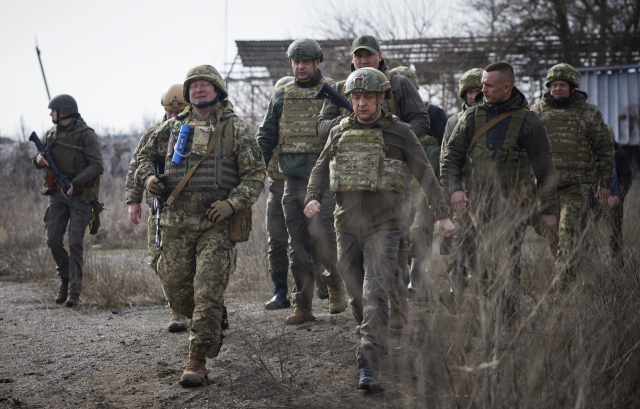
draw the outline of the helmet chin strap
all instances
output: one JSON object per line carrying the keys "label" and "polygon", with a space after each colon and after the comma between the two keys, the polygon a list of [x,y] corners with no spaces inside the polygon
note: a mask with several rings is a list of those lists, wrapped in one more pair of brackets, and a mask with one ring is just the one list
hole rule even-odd
{"label": "helmet chin strap", "polygon": [[213,106],[217,104],[219,100],[219,96],[215,96],[217,97],[213,100],[208,102],[206,101],[194,103],[192,104],[195,108],[199,109],[203,109],[208,107]]}
{"label": "helmet chin strap", "polygon": [[381,94],[380,94],[377,99],[376,102],[376,109],[373,115],[366,119],[368,120],[372,120],[380,113],[381,109],[381,104],[382,106],[381,99],[382,101]]}

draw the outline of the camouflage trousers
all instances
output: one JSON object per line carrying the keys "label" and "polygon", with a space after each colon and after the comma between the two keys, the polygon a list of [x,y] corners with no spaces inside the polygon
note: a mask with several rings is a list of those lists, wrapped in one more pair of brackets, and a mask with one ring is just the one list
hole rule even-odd
{"label": "camouflage trousers", "polygon": [[[82,202],[80,193],[73,196],[73,202],[79,211],[79,215],[76,214],[68,199],[64,198],[60,192],[56,191],[49,199],[49,204],[44,216],[46,232],[46,241],[56,265],[57,274],[61,279],[69,281],[69,293],[81,294],[83,267],[83,240],[86,229],[92,217],[92,205]],[[65,251],[63,239],[68,226],[68,233],[69,252]]]}
{"label": "camouflage trousers", "polygon": [[398,251],[401,239],[403,234],[401,230],[383,230],[364,237],[337,232],[338,258],[338,265],[344,281],[346,290],[350,298],[350,304],[355,320],[360,326],[360,345],[362,353],[367,356],[384,355],[388,350],[389,291],[393,290],[393,282],[398,260]]}
{"label": "camouflage trousers", "polygon": [[148,242],[148,262],[151,269],[158,275],[158,263],[160,255],[160,250],[156,246],[155,234],[156,232],[156,219],[155,215],[149,214],[148,221],[148,232],[147,236]]}
{"label": "camouflage trousers", "polygon": [[211,346],[219,340],[223,310],[224,294],[229,280],[232,253],[235,245],[229,238],[229,219],[214,224],[203,214],[188,214],[180,210],[170,209],[163,212],[162,235],[162,247],[158,267],[158,271],[165,295],[172,310],[190,318],[189,326],[190,332],[190,351],[201,352],[208,352]]}
{"label": "camouflage trousers", "polygon": [[282,198],[284,191],[284,181],[270,181],[269,192],[267,201],[266,220],[266,225],[268,245],[268,266],[269,270],[273,270],[288,271],[289,265],[289,260],[288,251],[289,246],[288,242],[289,238],[286,226],[284,213],[282,205]]}
{"label": "camouflage trousers", "polygon": [[557,223],[555,229],[549,234],[549,241],[551,252],[555,258],[556,271],[563,274],[568,274],[569,278],[576,276],[576,269],[579,256],[579,248],[581,229],[581,221],[586,209],[587,199],[588,185],[577,184],[557,188],[559,214],[556,215]]}

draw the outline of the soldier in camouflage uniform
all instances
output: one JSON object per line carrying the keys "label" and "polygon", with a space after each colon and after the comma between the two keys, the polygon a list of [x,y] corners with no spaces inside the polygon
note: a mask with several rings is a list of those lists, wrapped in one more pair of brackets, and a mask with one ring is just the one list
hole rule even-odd
{"label": "soldier in camouflage uniform", "polygon": [[[284,190],[284,175],[279,172],[277,156],[279,149],[276,146],[270,165],[267,169],[269,180],[269,193],[267,202],[266,223],[269,249],[268,254],[269,271],[274,287],[273,297],[264,305],[267,310],[290,308],[290,302],[287,296],[288,289],[287,274],[289,261],[288,250],[288,236],[282,204],[282,197]],[[320,299],[328,299],[327,285],[322,281],[322,275],[325,269],[318,254],[319,247],[312,242],[311,249],[311,254],[314,267],[316,294]],[[285,76],[277,81],[275,85],[276,90],[296,79],[292,76]]]}
{"label": "soldier in camouflage uniform", "polygon": [[[75,98],[63,93],[53,98],[48,105],[54,126],[44,135],[41,142],[48,151],[58,170],[70,180],[71,188],[64,193],[54,178],[47,161],[39,151],[34,154],[32,162],[36,169],[44,169],[44,181],[43,194],[49,196],[49,204],[44,216],[47,243],[56,264],[57,273],[61,280],[60,289],[55,299],[55,303],[65,303],[68,308],[78,305],[82,286],[83,242],[85,231],[92,217],[92,204],[98,200],[100,177],[103,171],[103,164],[99,141],[95,133],[80,116]],[[68,225],[68,233],[69,253],[65,250],[63,240]],[[78,210],[78,215],[67,198],[66,194],[72,194],[73,202]]]}
{"label": "soldier in camouflage uniform", "polygon": [[[542,204],[541,229],[546,232],[553,227],[557,210],[556,177],[549,140],[543,122],[538,115],[528,110],[525,96],[514,85],[515,77],[512,66],[505,62],[497,62],[486,67],[482,76],[483,92],[476,96],[477,105],[463,113],[445,147],[442,171],[442,181],[453,211],[458,214],[466,236],[470,238],[468,250],[472,258],[463,262],[475,276],[484,278],[480,283],[487,290],[485,294],[490,297],[502,297],[503,312],[509,320],[517,310],[520,275],[520,252],[535,196],[530,172],[531,168],[537,180],[540,200]],[[452,277],[452,291],[443,293],[441,300],[451,312],[456,313],[455,306],[461,295],[465,277]],[[503,271],[502,265],[506,262],[508,267],[498,281],[496,275]]]}
{"label": "soldier in camouflage uniform", "polygon": [[604,123],[602,114],[597,107],[587,102],[587,94],[579,90],[579,74],[571,65],[562,63],[554,66],[548,72],[545,83],[549,89],[540,102],[532,106],[531,110],[539,114],[545,122],[552,148],[554,164],[558,174],[557,192],[559,205],[557,216],[558,222],[549,239],[552,253],[556,258],[556,269],[562,278],[561,284],[565,287],[576,275],[576,267],[581,220],[586,208],[588,188],[593,183],[598,183],[597,195],[603,204],[607,202],[614,179],[614,146],[609,132]]}
{"label": "soldier in camouflage uniform", "polygon": [[[208,65],[200,65],[189,70],[183,85],[183,98],[191,105],[179,115],[163,123],[151,136],[138,155],[138,168],[135,173],[136,183],[146,189],[152,197],[163,198],[167,192],[173,192],[166,201],[161,220],[162,242],[158,271],[165,295],[172,309],[190,318],[189,360],[180,382],[185,387],[203,385],[206,381],[206,357],[213,358],[218,354],[222,342],[221,323],[223,312],[223,296],[229,280],[232,254],[235,244],[230,237],[230,219],[235,213],[251,208],[264,188],[265,168],[261,153],[254,138],[254,132],[247,122],[237,117],[228,101],[225,84],[217,69]],[[187,138],[183,156],[178,159],[176,144],[180,133],[187,133]],[[164,176],[156,175],[154,162],[165,161]],[[184,187],[176,197],[178,184]],[[189,169],[196,171],[189,175]]]}
{"label": "soldier in camouflage uniform", "polygon": [[[482,91],[482,79],[483,69],[479,68],[474,68],[464,72],[459,81],[459,96],[464,101],[459,113],[452,115],[447,122],[441,145],[440,167],[442,169],[445,147],[460,119],[466,110],[476,105],[475,97]],[[453,281],[459,281],[459,279],[468,275],[466,268],[463,264],[463,260],[471,256],[465,251],[473,249],[473,245],[465,246],[465,239],[473,239],[465,236],[469,231],[462,228],[460,222],[460,218],[454,215],[454,223],[456,226],[456,233],[449,238],[443,239],[441,243],[441,255],[449,255],[448,260],[447,270]],[[440,301],[447,301],[449,297],[449,290],[443,290],[440,294]]]}
{"label": "soldier in camouflage uniform", "polygon": [[335,223],[337,232],[339,267],[351,299],[352,311],[360,329],[360,345],[357,352],[359,379],[358,388],[374,392],[380,389],[378,378],[379,358],[388,352],[389,294],[394,279],[402,231],[406,224],[403,216],[406,173],[409,168],[438,215],[440,231],[444,234],[451,234],[454,225],[447,218],[448,209],[436,178],[418,139],[408,125],[386,111],[383,100],[391,94],[389,82],[383,72],[368,67],[353,72],[346,80],[344,90],[354,107],[354,114],[341,120],[340,124],[331,130],[329,139],[312,172],[305,202],[305,215],[312,217],[319,213],[324,205],[323,193],[328,186],[336,197]]}
{"label": "soldier in camouflage uniform", "polygon": [[[318,67],[323,59],[322,50],[316,41],[306,38],[302,38],[290,44],[286,55],[291,64],[295,80],[276,90],[273,95],[262,123],[258,130],[257,140],[262,150],[268,168],[275,170],[276,166],[284,176],[284,188],[282,203],[291,249],[291,269],[295,283],[295,290],[292,294],[294,307],[292,314],[285,321],[287,325],[296,325],[315,319],[311,311],[314,286],[314,265],[311,254],[312,239],[316,245],[324,244],[318,254],[322,256],[322,262],[329,272],[322,278],[328,286],[330,313],[342,313],[346,307],[344,296],[344,286],[336,267],[336,253],[335,236],[330,217],[324,218],[325,223],[318,229],[312,229],[310,222],[303,213],[308,180],[311,170],[323,148],[325,140],[316,135],[315,124],[323,102],[313,98],[325,82],[332,83],[333,80],[323,77]],[[327,190],[327,200],[333,200],[333,194]],[[278,152],[277,161],[273,160],[274,150]]]}
{"label": "soldier in camouflage uniform", "polygon": [[[419,139],[425,137],[430,125],[429,116],[425,108],[421,97],[409,78],[390,71],[382,55],[379,43],[375,37],[367,35],[363,35],[354,39],[351,46],[351,71],[367,67],[377,69],[385,74],[390,83],[391,91],[390,96],[385,102],[387,112],[391,112],[404,122],[411,125],[413,131]],[[410,210],[410,185],[411,175],[407,174],[405,201],[406,226],[401,242],[398,267],[395,277],[394,285],[390,294],[391,312],[390,327],[395,328],[402,328],[408,321],[407,287],[410,281],[409,270],[409,240]],[[316,126],[316,130],[319,137],[324,140],[328,137],[329,133],[348,114],[327,99],[324,104]],[[344,93],[344,80],[331,85],[339,92]]]}
{"label": "soldier in camouflage uniform", "polygon": [[[137,226],[142,216],[141,203],[143,196],[144,189],[135,184],[135,172],[137,168],[137,157],[140,150],[146,143],[151,135],[167,120],[173,118],[183,111],[188,104],[183,100],[183,93],[182,84],[173,84],[161,95],[161,104],[165,110],[165,114],[162,120],[149,126],[138,143],[134,151],[131,159],[126,177],[126,204],[130,207],[128,212],[130,221]],[[148,194],[146,200],[150,211],[148,219],[148,251],[149,265],[157,275],[157,264],[160,254],[155,241],[156,222],[155,215],[151,214],[152,206],[151,198]],[[170,316],[169,324],[167,328],[169,332],[179,332],[187,330],[186,317],[179,313],[172,310]]]}

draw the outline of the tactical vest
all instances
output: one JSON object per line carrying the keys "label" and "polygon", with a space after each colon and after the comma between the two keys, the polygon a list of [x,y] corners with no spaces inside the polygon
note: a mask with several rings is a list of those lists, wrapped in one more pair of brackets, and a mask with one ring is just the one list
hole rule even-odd
{"label": "tactical vest", "polygon": [[588,140],[582,133],[580,120],[584,106],[577,108],[557,109],[543,99],[540,105],[541,113],[551,144],[554,165],[561,179],[563,174],[576,172],[581,173],[587,173],[595,164],[595,158],[593,154]]}
{"label": "tactical vest", "polygon": [[[222,120],[217,126],[223,126],[222,131],[209,156],[200,164],[183,189],[183,191],[211,191],[219,189],[230,191],[241,183],[237,159],[233,154],[234,138],[233,120],[234,114]],[[176,122],[171,128],[171,136],[169,142],[167,155],[165,159],[165,175],[167,179],[168,189],[174,190],[189,170],[198,163],[207,150],[208,144],[214,129],[213,121],[199,121],[193,119],[185,122]],[[176,142],[182,125],[189,125],[191,129],[185,149],[185,156],[180,165],[172,164],[172,159]]]}
{"label": "tactical vest", "polygon": [[[530,183],[530,165],[527,153],[517,146],[517,141],[526,113],[521,112],[499,122],[510,120],[503,145],[495,151],[492,147],[487,147],[487,132],[481,135],[473,146],[469,148],[466,158],[465,169],[465,182],[467,186],[482,184],[498,184],[505,189],[511,189],[522,183]],[[487,113],[485,109],[477,108],[475,112],[475,129],[480,130],[487,122]]]}
{"label": "tactical vest", "polygon": [[[55,125],[48,135],[45,141],[45,147],[50,154],[56,166],[61,173],[67,177],[70,181],[88,167],[88,162],[84,154],[84,149],[81,138],[83,132],[91,128],[83,123],[79,123],[71,132],[58,131],[58,125]],[[49,168],[45,166],[44,177],[44,183],[43,194],[50,194],[55,190],[61,189]],[[75,191],[83,190],[83,186],[74,186]]]}
{"label": "tactical vest", "polygon": [[273,155],[271,159],[267,168],[267,175],[273,180],[284,180],[284,174],[280,173],[278,164],[279,164],[278,160],[278,156],[280,149],[278,145],[273,151]]}
{"label": "tactical vest", "polygon": [[323,141],[317,136],[315,127],[324,102],[324,100],[314,98],[324,83],[331,79],[325,78],[313,87],[305,88],[300,87],[296,81],[289,83],[284,86],[284,99],[282,116],[279,120],[279,143],[280,153],[286,154],[295,153],[321,153],[324,147]]}
{"label": "tactical vest", "polygon": [[340,124],[342,133],[336,143],[332,146],[330,154],[331,158],[329,166],[330,172],[330,190],[335,193],[341,191],[371,191],[386,190],[400,193],[404,193],[407,170],[407,164],[402,160],[386,158],[387,147],[384,142],[383,131],[398,118],[394,116],[384,127],[368,129],[351,129],[352,125],[345,117]]}

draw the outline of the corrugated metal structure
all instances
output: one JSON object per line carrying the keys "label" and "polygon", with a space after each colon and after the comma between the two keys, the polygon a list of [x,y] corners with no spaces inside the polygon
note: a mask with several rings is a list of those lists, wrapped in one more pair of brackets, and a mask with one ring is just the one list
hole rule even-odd
{"label": "corrugated metal structure", "polygon": [[628,66],[598,67],[588,67],[576,69],[580,74],[580,89],[588,93],[588,101],[600,109],[606,123],[612,126],[617,141],[622,145],[629,145],[636,146],[640,145],[640,65],[630,65]]}

